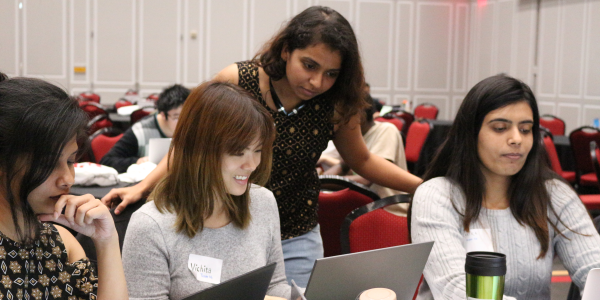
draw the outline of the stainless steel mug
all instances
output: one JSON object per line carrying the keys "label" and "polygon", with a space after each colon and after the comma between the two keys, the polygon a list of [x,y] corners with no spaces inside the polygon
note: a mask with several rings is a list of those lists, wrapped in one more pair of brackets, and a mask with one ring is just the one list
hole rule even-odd
{"label": "stainless steel mug", "polygon": [[503,253],[487,252],[468,252],[466,258],[465,268],[466,274],[466,293],[469,300],[483,299],[490,300],[502,300],[504,291],[504,285],[506,270],[506,257]]}

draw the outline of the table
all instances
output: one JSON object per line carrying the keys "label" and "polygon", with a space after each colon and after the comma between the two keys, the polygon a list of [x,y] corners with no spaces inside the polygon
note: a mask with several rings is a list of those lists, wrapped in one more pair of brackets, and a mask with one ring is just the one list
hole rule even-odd
{"label": "table", "polygon": [[569,136],[564,136],[554,135],[553,140],[561,166],[564,171],[575,171],[575,162],[574,158],[570,144]]}
{"label": "table", "polygon": [[123,131],[127,130],[131,125],[130,123],[131,121],[130,116],[119,115],[119,114],[115,112],[116,113],[109,113],[109,119],[113,122],[114,126],[114,127],[118,128]]}

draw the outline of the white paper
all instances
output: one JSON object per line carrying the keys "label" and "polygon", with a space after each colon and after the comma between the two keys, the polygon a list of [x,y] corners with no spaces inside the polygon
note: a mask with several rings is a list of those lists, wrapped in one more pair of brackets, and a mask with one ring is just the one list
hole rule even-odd
{"label": "white paper", "polygon": [[188,263],[188,269],[194,274],[195,278],[199,281],[216,284],[220,283],[222,267],[223,260],[199,255],[191,254],[190,253]]}

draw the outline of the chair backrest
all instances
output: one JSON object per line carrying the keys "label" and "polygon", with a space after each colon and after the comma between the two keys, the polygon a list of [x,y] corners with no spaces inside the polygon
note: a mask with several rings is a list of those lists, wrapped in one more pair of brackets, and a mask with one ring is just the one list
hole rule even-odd
{"label": "chair backrest", "polygon": [[591,141],[590,144],[590,154],[592,162],[593,168],[598,179],[598,183],[600,188],[600,149],[599,145],[600,144],[595,141]]}
{"label": "chair backrest", "polygon": [[124,134],[117,134],[118,131],[114,130],[111,128],[104,128],[97,131],[89,137],[89,143],[92,151],[90,159],[91,163],[92,162],[98,163],[101,159],[116,143]]}
{"label": "chair backrest", "polygon": [[578,178],[580,176],[594,171],[592,166],[592,162],[589,153],[589,146],[591,141],[594,141],[598,144],[600,144],[600,129],[588,126],[584,126],[577,129],[570,133],[569,137],[572,151],[575,159],[576,170]]}
{"label": "chair backrest", "polygon": [[403,132],[402,131],[404,124],[404,120],[395,116],[390,114],[386,114],[385,116],[376,118],[375,121],[382,122],[386,122],[391,123],[396,126],[399,132]]}
{"label": "chair backrest", "polygon": [[108,114],[104,108],[99,104],[95,102],[89,101],[84,101],[79,103],[80,108],[86,112],[90,120],[97,116],[98,115],[108,115]]}
{"label": "chair backrest", "polygon": [[97,94],[92,92],[83,92],[78,95],[78,97],[80,100],[81,101],[89,101],[97,103],[100,103],[100,95]]}
{"label": "chair backrest", "polygon": [[330,176],[320,179],[324,186],[331,186],[335,184],[342,186],[348,186],[338,191],[329,192],[321,191],[319,195],[318,220],[321,228],[321,235],[323,240],[324,252],[325,257],[337,255],[341,254],[340,239],[340,230],[343,220],[350,212],[359,207],[378,199],[380,198],[375,192],[355,182],[345,179],[336,180],[334,176]]}
{"label": "chair backrest", "polygon": [[406,194],[400,194],[381,199],[365,205],[354,210],[349,214],[345,218],[341,228],[341,240],[342,254],[359,252],[406,244],[410,243],[407,218],[393,214],[384,210],[383,208],[390,205],[400,203],[409,203],[410,199],[410,195]]}
{"label": "chair backrest", "polygon": [[408,132],[408,130],[415,118],[411,113],[404,111],[396,111],[398,112],[393,112],[394,115],[404,120],[404,124],[402,132],[404,136],[406,136]]}
{"label": "chair backrest", "polygon": [[146,99],[147,101],[151,101],[156,103],[157,102],[159,98],[159,94],[157,93],[152,93],[154,94],[150,94]]}
{"label": "chair backrest", "polygon": [[541,129],[541,131],[543,139],[543,143],[545,147],[546,152],[550,160],[553,171],[557,173],[557,174],[561,174],[563,170],[557,153],[555,145],[553,141],[553,137],[551,133],[547,130]]}
{"label": "chair backrest", "polygon": [[144,108],[140,108],[140,109],[133,111],[130,116],[130,124],[132,125],[141,119],[151,114],[152,113],[148,110]]}
{"label": "chair backrest", "polygon": [[104,128],[112,127],[114,125],[113,124],[109,117],[105,114],[101,114],[96,116],[90,120],[87,124],[87,130],[88,134],[92,134],[101,129]]}
{"label": "chair backrest", "polygon": [[421,151],[431,130],[431,124],[426,120],[421,120],[412,123],[409,129],[406,137],[405,152],[407,162],[414,163],[418,161]]}
{"label": "chair backrest", "polygon": [[438,112],[439,112],[438,108],[434,105],[429,103],[425,103],[418,105],[414,110],[414,114],[415,118],[420,119],[430,119],[434,120],[437,119]]}
{"label": "chair backrest", "polygon": [[540,125],[547,129],[554,135],[565,135],[565,122],[561,119],[555,116],[547,114],[546,114],[540,117]]}
{"label": "chair backrest", "polygon": [[121,108],[121,107],[133,105],[133,103],[123,98],[120,98],[115,104],[115,109]]}

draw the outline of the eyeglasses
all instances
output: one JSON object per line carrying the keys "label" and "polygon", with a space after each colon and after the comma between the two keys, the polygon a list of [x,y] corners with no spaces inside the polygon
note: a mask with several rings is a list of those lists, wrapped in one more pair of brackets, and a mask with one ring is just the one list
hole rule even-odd
{"label": "eyeglasses", "polygon": [[175,114],[173,115],[167,114],[168,118],[174,121],[177,121],[178,120],[180,115],[179,114]]}

